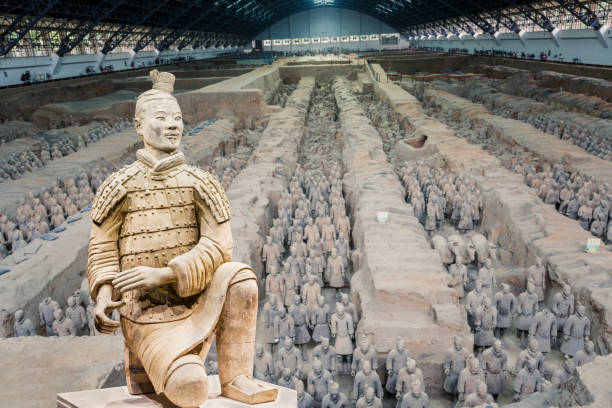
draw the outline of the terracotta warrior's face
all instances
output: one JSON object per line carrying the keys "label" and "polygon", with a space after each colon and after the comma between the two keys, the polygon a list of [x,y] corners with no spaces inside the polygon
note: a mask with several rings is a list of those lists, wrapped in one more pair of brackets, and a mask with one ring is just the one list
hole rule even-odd
{"label": "terracotta warrior's face", "polygon": [[135,120],[136,130],[143,140],[146,149],[161,151],[165,153],[171,153],[178,149],[180,145],[184,126],[183,123],[181,110],[176,100],[170,97],[162,99],[157,99],[147,102],[144,108]]}

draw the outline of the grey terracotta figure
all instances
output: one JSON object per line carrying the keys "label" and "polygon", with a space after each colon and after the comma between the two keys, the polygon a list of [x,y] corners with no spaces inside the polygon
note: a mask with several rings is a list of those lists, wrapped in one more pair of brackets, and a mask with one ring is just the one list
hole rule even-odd
{"label": "grey terracotta figure", "polygon": [[489,393],[487,389],[487,385],[483,382],[478,381],[476,388],[476,391],[466,396],[465,401],[463,406],[467,408],[478,407],[482,407],[491,406],[494,402],[493,396]]}
{"label": "grey terracotta figure", "polygon": [[293,342],[295,338],[295,325],[293,319],[286,311],[284,307],[279,310],[279,314],[275,317],[273,325],[274,329],[274,342],[279,343],[281,339],[290,338]]}
{"label": "grey terracotta figure", "polygon": [[75,296],[70,296],[67,300],[67,307],[65,311],[66,317],[70,319],[73,323],[76,330],[77,335],[83,335],[87,326],[87,319],[86,312],[83,306],[77,304],[77,300]]}
{"label": "grey terracotta figure", "polygon": [[316,357],[322,364],[324,369],[334,374],[336,371],[336,364],[337,364],[335,348],[329,344],[329,338],[325,337],[322,337],[320,343],[312,350],[312,355],[313,361]]}
{"label": "grey terracotta figure", "polygon": [[294,295],[293,303],[289,308],[289,314],[293,320],[295,329],[294,331],[295,337],[294,342],[301,349],[304,360],[306,355],[306,350],[305,345],[310,342],[311,338],[308,328],[309,314],[306,306],[301,301],[301,297],[298,295]]}
{"label": "grey terracotta figure", "polygon": [[65,317],[61,309],[56,309],[54,312],[53,330],[54,334],[61,337],[68,336],[76,336],[76,329],[73,323],[70,319]]}
{"label": "grey terracotta figure", "polygon": [[527,272],[527,280],[532,280],[534,284],[535,288],[535,292],[538,297],[538,301],[541,302],[544,300],[545,287],[546,281],[546,269],[542,262],[542,258],[536,257],[536,264],[530,267]]}
{"label": "grey terracotta figure", "polygon": [[280,305],[277,298],[275,294],[271,294],[267,296],[267,300],[264,306],[263,310],[264,332],[263,339],[264,343],[268,344],[269,350],[271,353],[273,350],[273,344],[276,344],[275,340],[274,323],[275,319],[279,314],[280,309],[283,308],[284,310],[284,306]]}
{"label": "grey terracotta figure", "polygon": [[332,315],[330,324],[331,336],[336,340],[334,345],[342,372],[350,372],[351,362],[354,348],[353,343],[354,329],[351,316],[344,312],[344,308],[340,303],[336,308],[336,312]]}
{"label": "grey terracotta figure", "polygon": [[340,392],[340,388],[338,382],[332,382],[329,387],[329,394],[324,397],[321,404],[321,408],[349,408],[349,401],[346,395]]}
{"label": "grey terracotta figure", "polygon": [[430,407],[428,395],[423,391],[423,387],[420,381],[414,380],[410,385],[410,390],[403,395],[399,403],[399,408],[428,408]]}
{"label": "grey terracotta figure", "polygon": [[533,320],[538,310],[538,297],[535,291],[535,286],[532,281],[528,281],[526,291],[520,294],[517,303],[516,312],[518,317],[516,323],[517,336],[523,347],[528,337],[528,332],[531,326]]}
{"label": "grey terracotta figure", "polygon": [[594,350],[594,343],[589,340],[585,342],[583,350],[579,350],[574,357],[576,367],[580,367],[593,361],[597,356]]}
{"label": "grey terracotta figure", "polygon": [[349,296],[347,293],[342,293],[340,296],[340,302],[344,307],[345,312],[351,315],[355,327],[356,327],[359,321],[359,319],[357,309],[354,303],[350,301]]}
{"label": "grey terracotta figure", "polygon": [[266,241],[263,247],[262,252],[262,261],[265,265],[266,273],[270,274],[270,267],[273,265],[277,267],[280,259],[280,253],[279,248],[273,240],[271,236],[267,236]]}
{"label": "grey terracotta figure", "polygon": [[304,386],[303,382],[299,381],[296,383],[297,403],[297,408],[314,408],[314,401],[311,395],[304,390]]}
{"label": "grey terracotta figure", "polygon": [[571,358],[565,358],[561,367],[554,371],[551,378],[551,384],[553,389],[556,390],[563,388],[572,376],[574,376],[576,371],[576,366],[574,360]]}
{"label": "grey terracotta figure", "polygon": [[289,369],[292,376],[299,378],[301,377],[303,364],[301,354],[298,349],[294,345],[292,339],[286,336],[283,340],[282,347],[279,348],[276,361],[277,367],[277,371],[280,372],[284,369]]}
{"label": "grey terracotta figure", "polygon": [[327,395],[329,390],[329,386],[333,381],[331,373],[323,367],[322,363],[318,359],[314,359],[311,369],[307,376],[307,389],[309,394],[313,397],[316,402],[321,402],[325,395]]}
{"label": "grey terracotta figure", "polygon": [[13,328],[15,337],[25,337],[32,336],[36,335],[33,325],[30,319],[26,318],[22,309],[18,309],[14,315],[14,319],[15,319]]}
{"label": "grey terracotta figure", "polygon": [[536,362],[536,367],[539,371],[543,373],[544,365],[544,358],[543,354],[539,349],[539,342],[533,337],[529,337],[527,348],[520,353],[515,366],[515,373],[521,372],[519,371],[524,368],[528,360],[532,360]]}
{"label": "grey terracotta figure", "polygon": [[485,373],[486,388],[491,395],[497,400],[498,396],[502,393],[504,381],[508,374],[508,359],[507,352],[503,350],[502,343],[499,339],[496,339],[493,346],[484,351],[482,358],[482,367]]}
{"label": "grey terracotta figure", "polygon": [[506,283],[502,283],[502,290],[496,293],[494,299],[494,304],[497,311],[496,333],[498,338],[502,338],[506,330],[511,327],[512,321],[512,317],[515,311],[516,303],[516,298],[510,291],[510,286]]}
{"label": "grey terracotta figure", "polygon": [[372,368],[369,361],[363,361],[362,368],[355,376],[352,395],[353,402],[357,401],[360,398],[365,395],[365,390],[369,387],[374,388],[376,396],[383,399],[383,390],[379,376]]}
{"label": "grey terracotta figure", "polygon": [[467,273],[468,271],[467,265],[463,264],[463,258],[460,254],[455,257],[455,263],[451,264],[448,270],[453,279],[452,286],[456,291],[460,299],[464,297],[465,291],[465,287],[467,283],[468,279]]}
{"label": "grey terracotta figure", "polygon": [[584,342],[589,340],[590,332],[590,321],[586,314],[586,310],[584,305],[578,304],[576,308],[576,313],[570,316],[565,323],[563,331],[563,342],[561,346],[561,352],[571,357],[575,356],[578,351],[584,349]]}
{"label": "grey terracotta figure", "polygon": [[395,346],[388,354],[386,360],[386,364],[387,378],[385,388],[390,394],[396,394],[396,386],[400,370],[405,367],[406,359],[411,355],[405,347],[405,341],[400,337],[396,338]]}
{"label": "grey terracotta figure", "polygon": [[480,351],[481,349],[492,346],[495,339],[494,335],[497,319],[497,310],[491,306],[491,300],[486,296],[483,303],[483,305],[476,309],[474,324],[475,329],[474,344]]}
{"label": "grey terracotta figure", "polygon": [[568,284],[564,284],[561,292],[555,294],[552,304],[551,309],[557,320],[557,328],[560,333],[563,330],[565,322],[574,312],[574,297],[571,292],[571,288]]}
{"label": "grey terracotta figure", "polygon": [[467,312],[468,318],[468,322],[474,330],[474,323],[476,311],[483,303],[486,296],[482,289],[482,281],[476,280],[475,284],[474,289],[467,294],[466,299],[465,308]]}
{"label": "grey terracotta figure", "polygon": [[463,345],[463,337],[459,335],[456,335],[453,340],[453,345],[446,351],[445,360],[443,365],[445,378],[443,387],[446,392],[452,395],[457,395],[457,384],[459,376],[462,371],[466,366],[466,361],[470,354],[470,352]]}
{"label": "grey terracotta figure", "polygon": [[485,374],[481,368],[480,361],[474,357],[470,357],[466,366],[460,373],[457,385],[458,399],[460,402],[464,401],[466,396],[477,391],[478,382],[485,382]]}
{"label": "grey terracotta figure", "polygon": [[529,335],[535,337],[539,344],[539,350],[543,353],[547,353],[551,351],[551,342],[556,344],[557,336],[557,321],[555,317],[548,308],[545,308],[537,313],[536,313],[529,330]]}
{"label": "grey terracotta figure", "polygon": [[356,347],[354,351],[351,366],[351,375],[355,376],[357,372],[362,369],[363,362],[369,361],[373,370],[376,371],[378,368],[378,358],[375,350],[371,346],[369,338],[366,336],[362,336],[359,343],[359,347]]}
{"label": "grey terracotta figure", "polygon": [[59,304],[50,297],[46,297],[39,305],[40,324],[45,326],[47,336],[51,336],[55,335],[52,326],[55,319],[54,316],[54,311],[59,308]]}
{"label": "grey terracotta figure", "polygon": [[272,382],[274,379],[274,366],[271,355],[265,352],[263,345],[259,344],[255,344],[255,351],[253,375],[255,379],[261,380],[267,382]]}
{"label": "grey terracotta figure", "polygon": [[357,400],[355,407],[358,408],[381,408],[383,407],[382,403],[382,399],[375,395],[375,391],[373,387],[368,387],[365,392],[364,396]]}
{"label": "grey terracotta figure", "polygon": [[291,389],[295,389],[297,382],[301,382],[298,378],[293,375],[291,370],[288,368],[283,368],[282,370],[281,368],[281,373],[279,378],[276,383],[280,386]]}
{"label": "grey terracotta figure", "polygon": [[537,361],[528,358],[525,368],[524,366],[518,373],[513,383],[514,401],[520,401],[537,391],[539,391],[542,378],[543,378],[537,368]]}
{"label": "grey terracotta figure", "polygon": [[319,295],[317,299],[317,304],[312,308],[310,316],[310,327],[312,330],[312,339],[316,342],[321,342],[322,337],[323,338],[331,339],[331,332],[330,328],[331,324],[331,315],[328,304],[326,304],[323,296]]}
{"label": "grey terracotta figure", "polygon": [[421,369],[416,366],[416,361],[410,357],[407,356],[405,366],[399,371],[398,378],[396,388],[396,399],[398,400],[398,404],[404,394],[409,392],[411,388],[411,384],[417,380],[421,385],[421,391],[425,392],[425,386],[423,374]]}

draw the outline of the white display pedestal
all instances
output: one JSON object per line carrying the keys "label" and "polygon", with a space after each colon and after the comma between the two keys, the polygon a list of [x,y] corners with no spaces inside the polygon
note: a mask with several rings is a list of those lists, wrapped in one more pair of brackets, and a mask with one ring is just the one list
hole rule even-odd
{"label": "white display pedestal", "polygon": [[[171,408],[175,407],[165,397],[154,394],[130,395],[126,386],[57,394],[57,408]],[[218,376],[209,376],[209,398],[200,408],[297,408],[297,395],[294,390],[270,384],[266,384],[279,390],[277,399],[275,402],[252,405],[242,403],[220,396],[220,387]]]}

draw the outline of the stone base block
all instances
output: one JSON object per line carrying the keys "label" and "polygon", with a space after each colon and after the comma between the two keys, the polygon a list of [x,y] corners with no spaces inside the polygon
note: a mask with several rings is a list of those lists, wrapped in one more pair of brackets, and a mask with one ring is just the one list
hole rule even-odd
{"label": "stone base block", "polygon": [[[130,395],[126,387],[118,387],[57,394],[57,408],[140,408],[176,408],[165,397],[154,394]],[[250,407],[263,408],[297,408],[297,396],[296,391],[270,384],[266,384],[278,389],[278,396],[275,402],[252,405],[246,404],[231,400],[220,395],[220,385],[218,376],[209,376],[209,399],[199,408],[246,408]]]}

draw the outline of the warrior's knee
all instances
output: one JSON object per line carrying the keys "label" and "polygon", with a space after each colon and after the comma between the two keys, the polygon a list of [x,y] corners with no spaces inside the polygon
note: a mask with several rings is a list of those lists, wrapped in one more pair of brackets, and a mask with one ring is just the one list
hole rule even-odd
{"label": "warrior's knee", "polygon": [[179,358],[172,366],[165,387],[164,393],[169,400],[174,404],[180,407],[189,408],[201,406],[207,399],[208,395],[208,379],[203,365],[200,359],[196,355],[190,354]]}
{"label": "warrior's knee", "polygon": [[258,301],[258,288],[257,283],[255,279],[249,279],[232,284],[229,289],[229,296],[232,297],[232,303],[238,300],[245,303],[249,305],[256,305]]}

